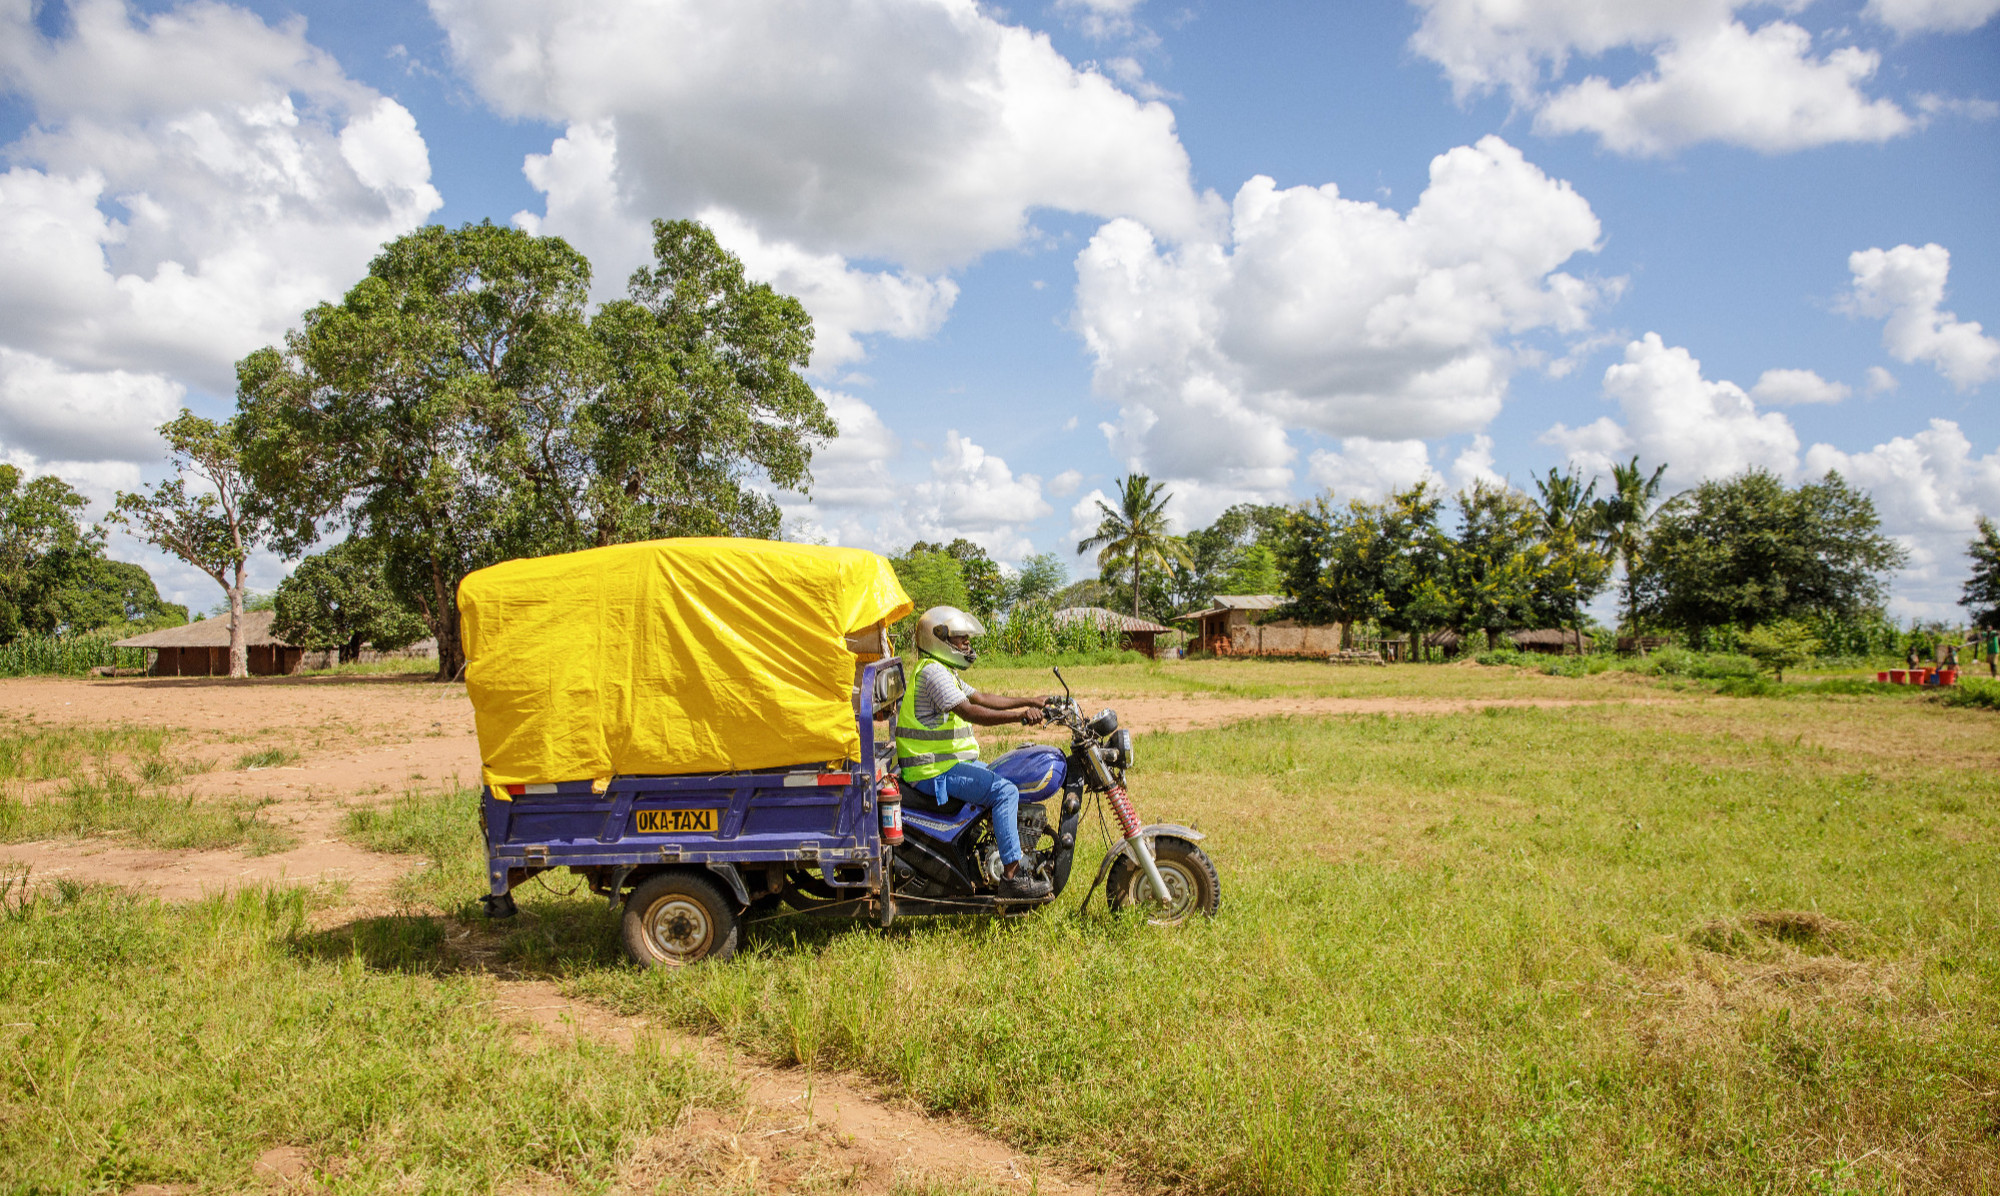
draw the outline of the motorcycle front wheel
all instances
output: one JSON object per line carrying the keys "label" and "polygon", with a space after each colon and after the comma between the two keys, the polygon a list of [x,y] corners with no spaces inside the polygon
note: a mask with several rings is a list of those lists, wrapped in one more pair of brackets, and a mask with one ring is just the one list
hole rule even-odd
{"label": "motorcycle front wheel", "polygon": [[1154,859],[1174,901],[1162,906],[1144,870],[1128,856],[1120,856],[1113,864],[1107,879],[1107,903],[1114,912],[1131,906],[1147,910],[1147,923],[1157,926],[1177,926],[1196,914],[1212,918],[1220,905],[1219,876],[1211,860],[1198,846],[1179,837],[1161,836],[1154,841]]}

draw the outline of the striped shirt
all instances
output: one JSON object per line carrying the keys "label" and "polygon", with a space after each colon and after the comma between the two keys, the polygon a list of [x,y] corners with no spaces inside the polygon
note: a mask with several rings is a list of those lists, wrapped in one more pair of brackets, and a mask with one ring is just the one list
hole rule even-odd
{"label": "striped shirt", "polygon": [[942,725],[948,713],[971,698],[971,692],[962,683],[954,672],[941,663],[925,661],[918,674],[914,709],[918,722],[928,729],[936,729]]}

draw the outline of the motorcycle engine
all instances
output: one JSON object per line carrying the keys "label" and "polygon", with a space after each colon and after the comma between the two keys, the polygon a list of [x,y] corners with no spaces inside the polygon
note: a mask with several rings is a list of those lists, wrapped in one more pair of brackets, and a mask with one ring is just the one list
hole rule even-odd
{"label": "motorcycle engine", "polygon": [[[1017,826],[1023,853],[1023,867],[1031,873],[1041,869],[1041,860],[1037,849],[1048,830],[1047,809],[1043,804],[1021,803],[1017,809]],[[990,885],[997,885],[1004,871],[996,841],[988,832],[977,854],[977,862],[984,881]]]}

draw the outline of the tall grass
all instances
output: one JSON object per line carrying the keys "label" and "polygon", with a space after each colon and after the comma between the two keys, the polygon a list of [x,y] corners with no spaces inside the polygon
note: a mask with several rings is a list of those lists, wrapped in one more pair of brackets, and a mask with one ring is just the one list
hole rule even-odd
{"label": "tall grass", "polygon": [[27,634],[0,646],[0,676],[13,677],[44,675],[81,676],[98,667],[143,668],[147,663],[147,649],[114,648],[114,637],[106,635],[58,637]]}
{"label": "tall grass", "polygon": [[1016,607],[979,641],[981,653],[992,653],[1008,657],[1061,658],[1118,652],[1122,634],[1116,629],[1103,627],[1089,620],[1059,622],[1052,609],[1036,605]]}
{"label": "tall grass", "polygon": [[620,1169],[640,1141],[698,1109],[734,1106],[731,1082],[643,1037],[630,1053],[580,1038],[573,1046],[525,1052],[495,1012],[490,982],[479,976],[405,967],[414,958],[435,957],[439,934],[418,935],[408,920],[376,919],[332,932],[313,933],[300,891],[245,891],[179,908],[113,890],[65,886],[24,897],[0,878],[0,1189],[10,1192],[128,1191],[147,1185],[182,1191],[270,1191],[273,1180],[252,1173],[258,1155],[280,1145],[302,1151],[311,1168],[302,1188],[353,1192],[588,1191],[622,1187]]}

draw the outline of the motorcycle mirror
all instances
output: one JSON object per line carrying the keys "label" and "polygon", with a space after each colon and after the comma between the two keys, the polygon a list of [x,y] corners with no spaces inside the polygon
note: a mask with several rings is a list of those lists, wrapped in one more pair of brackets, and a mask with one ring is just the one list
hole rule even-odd
{"label": "motorcycle mirror", "polygon": [[1074,698],[1066,681],[1061,674],[1059,667],[1052,666],[1052,671],[1059,683],[1063,685],[1066,696]]}

